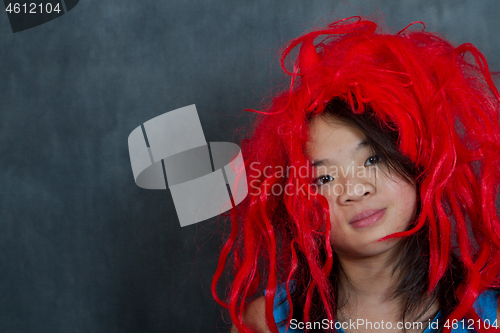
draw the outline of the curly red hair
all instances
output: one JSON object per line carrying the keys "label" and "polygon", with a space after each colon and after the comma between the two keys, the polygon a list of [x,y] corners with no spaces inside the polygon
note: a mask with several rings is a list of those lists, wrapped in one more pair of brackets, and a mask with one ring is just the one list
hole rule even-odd
{"label": "curly red hair", "polygon": [[[499,287],[500,251],[500,231],[499,214],[495,205],[500,181],[500,161],[499,96],[484,56],[470,43],[456,47],[435,33],[405,29],[395,34],[384,33],[373,21],[351,18],[333,23],[324,28],[310,32],[290,42],[282,54],[282,67],[290,76],[290,86],[275,96],[269,106],[259,115],[250,139],[243,142],[242,147],[249,187],[249,196],[231,215],[232,229],[222,251],[212,285],[212,293],[218,303],[229,309],[232,321],[241,333],[249,331],[242,319],[243,311],[247,303],[265,288],[266,321],[272,332],[278,332],[273,316],[273,303],[278,283],[287,282],[287,299],[291,305],[290,280],[303,284],[307,294],[303,318],[308,322],[313,292],[319,296],[329,320],[335,320],[335,298],[329,278],[332,268],[332,254],[328,205],[324,197],[315,194],[310,188],[311,180],[296,173],[282,175],[268,170],[299,170],[310,165],[304,151],[309,117],[322,113],[330,100],[341,99],[350,105],[354,113],[363,113],[368,107],[385,126],[389,126],[399,133],[398,149],[419,169],[415,182],[419,185],[420,213],[411,229],[387,237],[406,237],[427,226],[429,242],[429,261],[428,290],[433,292],[449,266],[452,253],[456,253],[465,273],[456,294],[458,304],[448,319],[478,318],[472,307],[477,296],[486,289]],[[231,267],[234,277],[225,302],[217,296],[216,286],[226,266]],[[298,256],[305,256],[310,279],[302,282],[296,273],[301,269]],[[290,54],[301,45],[290,72],[285,66]],[[289,190],[277,195],[274,190],[278,185]]]}

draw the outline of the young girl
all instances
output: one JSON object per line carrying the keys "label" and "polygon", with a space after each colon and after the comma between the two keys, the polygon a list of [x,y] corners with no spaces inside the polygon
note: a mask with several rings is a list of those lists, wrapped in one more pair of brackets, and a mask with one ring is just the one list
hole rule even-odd
{"label": "young girl", "polygon": [[[233,324],[232,332],[439,332],[486,331],[500,325],[497,321],[500,266],[500,221],[496,203],[500,179],[500,160],[499,95],[484,57],[471,43],[455,47],[436,34],[405,29],[394,35],[383,33],[373,21],[350,18],[292,40],[282,55],[282,66],[291,77],[290,86],[276,96],[257,121],[251,137],[242,144],[249,190],[248,198],[232,213],[232,231],[222,251],[212,286],[214,298],[229,310]],[[218,297],[216,287],[225,267],[230,267],[234,276],[225,302]],[[297,56],[293,64],[286,66],[293,52]]]}

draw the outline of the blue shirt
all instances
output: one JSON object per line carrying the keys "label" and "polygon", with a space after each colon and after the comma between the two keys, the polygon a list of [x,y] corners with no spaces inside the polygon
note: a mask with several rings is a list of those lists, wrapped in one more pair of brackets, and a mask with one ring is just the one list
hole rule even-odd
{"label": "blue shirt", "polygon": [[[494,325],[500,325],[497,321],[497,314],[498,296],[499,292],[491,290],[488,290],[479,295],[473,306],[479,316],[483,320],[479,323],[481,328],[488,328]],[[290,333],[304,333],[305,329],[300,328],[302,323],[295,321],[290,321],[290,328],[286,331],[287,325],[281,326],[277,324],[286,319],[289,312],[289,304],[288,306],[285,283],[277,286],[276,295],[274,301],[274,307],[273,314],[280,333],[285,333],[285,331]],[[452,333],[458,333],[475,332],[472,318],[471,320],[464,319],[458,322],[449,321],[448,325],[452,327]],[[439,312],[431,323],[422,323],[427,327],[423,333],[430,333],[434,332],[438,322],[442,321],[441,314]],[[344,333],[341,327],[337,332]],[[329,325],[326,321],[324,325]]]}

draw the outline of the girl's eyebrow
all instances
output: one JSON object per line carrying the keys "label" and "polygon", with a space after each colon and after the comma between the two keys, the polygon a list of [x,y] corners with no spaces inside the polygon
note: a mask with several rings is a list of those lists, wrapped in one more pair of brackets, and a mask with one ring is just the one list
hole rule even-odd
{"label": "girl's eyebrow", "polygon": [[[353,158],[359,150],[360,150],[370,145],[369,144],[366,140],[364,141],[362,141],[359,143],[357,145],[351,152],[350,157]],[[321,166],[332,165],[333,163],[332,164],[333,161],[329,159],[320,159],[322,160],[317,160],[313,161],[312,166],[315,167]]]}
{"label": "girl's eyebrow", "polygon": [[368,141],[364,140],[365,141],[360,142],[353,150],[351,153],[350,157],[353,158],[358,152],[360,150],[369,146],[369,145]]}

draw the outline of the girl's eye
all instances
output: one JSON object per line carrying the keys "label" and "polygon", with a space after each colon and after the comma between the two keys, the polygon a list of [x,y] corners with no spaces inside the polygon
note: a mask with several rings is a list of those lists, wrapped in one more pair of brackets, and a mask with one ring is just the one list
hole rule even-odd
{"label": "girl's eye", "polygon": [[334,180],[334,178],[332,176],[328,175],[322,175],[317,178],[315,184],[318,185],[323,185]]}
{"label": "girl's eye", "polygon": [[378,155],[373,155],[371,156],[366,160],[365,165],[366,166],[372,165],[377,163],[380,162],[381,159],[380,158]]}

